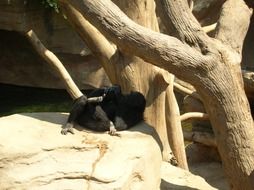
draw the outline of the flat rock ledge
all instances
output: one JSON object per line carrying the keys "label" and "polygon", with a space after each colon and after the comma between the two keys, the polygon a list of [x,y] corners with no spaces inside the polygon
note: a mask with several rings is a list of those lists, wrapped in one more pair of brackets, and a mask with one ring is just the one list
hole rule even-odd
{"label": "flat rock ledge", "polygon": [[[157,134],[153,128],[144,123],[139,124],[128,131],[119,132],[120,136],[111,136],[105,133],[96,133],[89,131],[82,130],[78,128],[74,130],[75,134],[61,135],[60,131],[62,126],[67,121],[67,114],[63,113],[23,113],[0,118],[0,190],[31,190],[61,190],[65,189],[72,190],[144,190],[191,189],[201,189],[208,190],[213,188],[205,182],[205,180],[199,177],[163,162],[161,156],[161,149]],[[199,183],[194,186],[193,183]]]}

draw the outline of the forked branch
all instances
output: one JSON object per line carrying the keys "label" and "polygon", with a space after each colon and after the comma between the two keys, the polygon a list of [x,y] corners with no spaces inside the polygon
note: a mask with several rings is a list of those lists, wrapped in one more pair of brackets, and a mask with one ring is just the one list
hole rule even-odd
{"label": "forked branch", "polygon": [[204,60],[205,58],[200,52],[183,43],[175,38],[150,30],[137,24],[127,17],[112,1],[108,0],[59,0],[62,2],[67,2],[72,4],[75,8],[79,10],[84,17],[96,27],[99,31],[123,50],[129,53],[140,57],[146,61],[165,69],[176,75],[183,80],[190,78],[189,74],[193,76],[191,73],[195,73],[194,71],[196,67],[202,68],[202,63],[208,63],[210,60]]}

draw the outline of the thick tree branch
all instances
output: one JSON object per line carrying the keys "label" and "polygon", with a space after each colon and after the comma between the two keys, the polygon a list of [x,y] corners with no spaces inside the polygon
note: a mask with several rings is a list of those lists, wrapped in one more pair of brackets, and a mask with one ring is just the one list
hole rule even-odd
{"label": "thick tree branch", "polygon": [[183,42],[188,44],[191,46],[197,46],[203,54],[205,54],[209,51],[208,48],[210,39],[202,29],[202,28],[196,19],[193,15],[186,0],[179,0],[175,1],[169,0],[156,0],[156,3],[158,6],[159,11],[156,12],[158,12],[163,23],[171,35],[175,36]]}
{"label": "thick tree branch", "polygon": [[26,36],[39,54],[52,68],[56,70],[56,72],[65,84],[67,90],[73,99],[79,98],[79,97],[83,95],[82,93],[76,85],[67,71],[59,59],[50,51],[43,45],[35,33],[31,30],[25,34]]}
{"label": "thick tree branch", "polygon": [[[62,1],[66,1],[75,6],[82,14],[85,17],[109,39],[113,41],[118,46],[125,51],[129,53],[140,57],[146,61],[165,69],[176,75],[183,80],[188,80],[191,76],[193,79],[193,73],[197,73],[196,69],[201,71],[209,66],[210,61],[209,56],[204,57],[200,52],[184,44],[175,38],[155,32],[137,24],[130,19],[113,3],[109,0],[99,0],[95,1],[91,0],[60,0]],[[199,79],[194,77],[193,82],[199,83]]]}
{"label": "thick tree branch", "polygon": [[89,49],[97,56],[102,57],[108,61],[114,54],[116,50],[115,49],[103,35],[92,25],[84,18],[80,12],[68,3],[60,3],[62,9],[67,17],[67,18],[81,37],[86,43],[88,46],[89,44]]}
{"label": "thick tree branch", "polygon": [[225,44],[230,46],[240,54],[241,54],[242,50],[243,42],[247,32],[249,26],[251,14],[252,12],[243,0],[227,0],[223,5],[221,13],[216,30],[215,38],[219,39],[220,40]]}
{"label": "thick tree branch", "polygon": [[101,61],[102,65],[109,77],[112,83],[115,81],[113,72],[112,74],[111,71],[113,70],[109,68],[113,66],[109,64],[108,64],[111,60],[113,56],[116,52],[116,48],[92,25],[83,17],[81,13],[70,4],[64,1],[60,3],[61,9],[63,11],[70,23],[75,29],[79,34],[81,38],[85,41],[86,44],[95,56]]}
{"label": "thick tree branch", "polygon": [[212,24],[207,26],[202,27],[205,32],[208,33],[216,29],[217,23]]}
{"label": "thick tree branch", "polygon": [[165,115],[167,126],[167,131],[172,151],[177,160],[180,167],[184,169],[188,170],[187,158],[186,157],[184,141],[182,127],[181,128],[180,113],[179,108],[175,95],[173,91],[173,85],[174,77],[175,76],[171,75],[171,80],[169,81],[169,85],[166,90],[166,101],[165,105],[166,115]]}

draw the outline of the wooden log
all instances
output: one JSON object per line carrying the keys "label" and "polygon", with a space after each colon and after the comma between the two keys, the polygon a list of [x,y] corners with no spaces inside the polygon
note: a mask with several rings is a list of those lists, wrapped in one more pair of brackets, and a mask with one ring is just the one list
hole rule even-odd
{"label": "wooden log", "polygon": [[65,85],[66,89],[73,99],[76,99],[82,96],[83,95],[72,79],[68,72],[65,68],[61,62],[54,53],[47,49],[42,43],[37,36],[33,30],[29,30],[25,35],[29,40],[35,49],[42,58],[52,67],[62,80]]}
{"label": "wooden log", "polygon": [[189,113],[185,113],[180,116],[180,120],[183,121],[190,119],[195,119],[204,120],[208,120],[209,118],[208,114],[199,112],[187,112]]}

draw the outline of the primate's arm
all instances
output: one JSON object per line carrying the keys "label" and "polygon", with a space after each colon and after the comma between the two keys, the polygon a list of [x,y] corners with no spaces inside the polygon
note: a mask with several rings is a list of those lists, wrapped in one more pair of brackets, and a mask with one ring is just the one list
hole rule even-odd
{"label": "primate's arm", "polygon": [[73,129],[74,121],[76,121],[78,117],[79,117],[87,103],[87,97],[85,96],[81,96],[81,97],[75,100],[73,107],[71,110],[71,111],[66,124],[62,126],[61,134],[65,135],[69,132],[73,134],[74,134]]}

